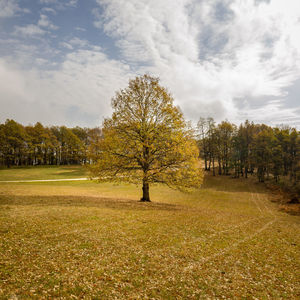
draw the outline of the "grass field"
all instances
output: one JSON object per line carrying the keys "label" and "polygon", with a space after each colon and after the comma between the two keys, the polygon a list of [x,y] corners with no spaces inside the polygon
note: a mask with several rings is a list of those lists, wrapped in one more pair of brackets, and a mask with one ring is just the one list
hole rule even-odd
{"label": "grass field", "polygon": [[8,169],[4,168],[0,169],[0,181],[17,180],[37,180],[42,179],[40,180],[55,179],[60,179],[77,178],[86,177],[89,175],[85,167],[79,166],[31,166],[29,167],[12,167]]}
{"label": "grass field", "polygon": [[[265,189],[251,179],[245,180],[207,176],[201,189],[190,194],[185,194],[160,186],[151,188],[152,203],[141,203],[137,201],[141,197],[140,187],[129,185],[98,184],[92,181],[80,182],[0,183],[0,298],[38,298],[140,299],[300,299],[300,218],[281,212]],[[0,181],[9,178],[32,179],[32,170],[16,169],[13,176],[0,170]],[[44,175],[50,170],[39,169]],[[67,171],[58,168],[58,173]],[[79,168],[78,173],[85,176]]]}

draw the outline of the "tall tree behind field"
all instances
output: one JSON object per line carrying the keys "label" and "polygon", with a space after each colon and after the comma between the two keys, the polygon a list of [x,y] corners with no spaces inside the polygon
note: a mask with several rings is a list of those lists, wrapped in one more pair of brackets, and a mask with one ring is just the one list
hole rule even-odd
{"label": "tall tree behind field", "polygon": [[290,133],[290,178],[293,183],[296,184],[297,180],[299,180],[299,163],[300,165],[299,159],[299,155],[300,139],[299,134],[294,128]]}
{"label": "tall tree behind field", "polygon": [[209,171],[211,168],[212,165],[213,174],[215,177],[215,164],[217,152],[216,145],[216,127],[215,122],[213,118],[207,118],[207,129],[208,127],[207,134],[208,149],[209,157]]}
{"label": "tall tree behind field", "polygon": [[61,163],[61,140],[60,127],[58,126],[51,126],[50,129],[51,133],[55,138],[56,143],[53,144],[54,148],[54,154],[55,152],[54,159],[54,164],[56,165],[60,165]]}
{"label": "tall tree behind field", "polygon": [[286,127],[274,128],[274,135],[276,138],[281,149],[281,156],[282,164],[281,169],[282,167],[281,174],[283,176],[289,176],[290,181],[294,183],[299,180],[297,173],[298,168],[299,164],[299,142],[300,138],[299,133],[296,129],[284,126]]}
{"label": "tall tree behind field", "polygon": [[294,179],[295,191],[299,196],[300,194],[300,136],[298,131],[296,142],[296,150],[294,166]]}
{"label": "tall tree behind field", "polygon": [[49,163],[54,160],[50,156],[54,154],[55,137],[49,129],[49,128],[44,127],[41,123],[37,122],[34,126],[25,126],[25,130],[27,134],[27,165],[34,165],[51,164]]}
{"label": "tall tree behind field", "polygon": [[56,137],[53,133],[51,129],[47,127],[45,127],[45,131],[44,150],[45,148],[44,155],[44,164],[50,165],[54,165],[55,164],[56,154],[56,150],[58,146],[58,141]]}
{"label": "tall tree behind field", "polygon": [[5,165],[5,149],[4,147],[5,143],[5,139],[4,124],[0,124],[0,165]]}
{"label": "tall tree behind field", "polygon": [[199,140],[198,142],[201,156],[204,160],[205,170],[212,170],[214,176],[216,172],[215,169],[218,163],[218,173],[219,175],[223,174],[228,175],[228,171],[229,172],[232,147],[232,141],[236,130],[236,126],[228,121],[224,121],[216,126],[213,118],[200,118],[198,124],[197,124]]}
{"label": "tall tree behind field", "polygon": [[208,136],[208,130],[207,121],[205,118],[201,117],[198,122],[197,124],[198,134],[198,144],[200,151],[200,155],[204,160],[205,171],[209,170],[208,164],[209,158]]}
{"label": "tall tree behind field", "polygon": [[300,142],[299,132],[295,129],[287,127],[278,127],[273,128],[263,124],[256,124],[246,121],[237,128],[234,124],[224,121],[216,126],[212,118],[201,118],[198,123],[199,141],[200,154],[205,162],[205,170],[210,170],[212,165],[213,176],[216,174],[214,166],[216,159],[218,164],[218,174],[227,175],[230,173],[235,177],[245,176],[246,179],[249,173],[253,174],[255,172],[259,181],[263,182],[267,179],[273,180],[277,182],[284,178],[285,182],[289,177],[289,181],[295,186],[299,184],[300,160],[299,148]]}
{"label": "tall tree behind field", "polygon": [[12,165],[21,165],[23,161],[24,156],[26,147],[26,133],[23,126],[13,120],[6,120],[5,124],[1,124],[1,131],[0,135],[1,141],[0,150],[2,159],[7,167],[9,167]]}
{"label": "tall tree behind field", "polygon": [[279,142],[281,146],[282,153],[283,167],[283,174],[284,176],[288,175],[289,171],[291,167],[291,143],[290,132],[290,128],[286,127],[282,127],[280,128],[276,128],[274,129],[274,133]]}
{"label": "tall tree behind field", "polygon": [[87,154],[89,142],[89,129],[87,128],[83,128],[76,126],[78,127],[72,128],[71,129],[72,133],[79,138],[79,139],[81,143],[81,159],[84,164],[87,162]]}
{"label": "tall tree behind field", "polygon": [[271,173],[277,183],[279,177],[282,173],[282,169],[283,161],[282,157],[283,155],[282,148],[278,139],[274,133],[274,129],[263,125],[259,128],[258,126],[258,133],[254,137],[253,145],[254,144],[253,160],[257,169],[257,175],[260,182],[264,182],[266,174],[268,179]]}
{"label": "tall tree behind field", "polygon": [[[230,165],[232,169],[233,167],[234,172],[234,176],[235,178],[239,178],[241,174],[243,176],[243,170],[244,166],[243,161],[244,152],[243,154],[244,147],[243,140],[239,134],[238,132],[237,135],[233,136],[232,141],[232,147]],[[221,175],[220,173],[219,171],[219,175]],[[246,174],[245,177],[246,179]]]}
{"label": "tall tree behind field", "polygon": [[59,164],[64,164],[62,165],[71,164],[79,164],[83,155],[83,145],[79,138],[72,132],[72,130],[64,126],[61,126],[57,132],[57,136],[59,144]]}
{"label": "tall tree behind field", "polygon": [[101,141],[103,138],[103,136],[102,129],[98,128],[88,129],[88,139],[87,144],[89,156],[89,163],[91,163],[95,162],[100,155],[101,153]]}
{"label": "tall tree behind field", "polygon": [[198,131],[198,138],[199,136],[198,142],[200,150],[200,156],[204,159],[205,169],[206,171],[213,170],[213,173],[215,173],[215,167],[216,152],[216,147],[215,143],[216,143],[215,121],[211,118],[200,118],[197,125]]}
{"label": "tall tree behind field", "polygon": [[24,126],[12,120],[7,120],[4,124],[0,124],[0,166],[29,165],[48,165],[71,164],[81,164],[90,163],[87,159],[87,150],[93,139],[97,139],[101,134],[101,130],[97,128],[90,129],[77,127],[73,128],[68,128],[65,126],[58,126],[46,127],[38,122],[34,125]]}
{"label": "tall tree behind field", "polygon": [[229,173],[230,164],[230,160],[232,152],[232,146],[233,138],[236,134],[236,126],[228,121],[224,121],[216,127],[216,137],[218,141],[217,144],[219,147],[218,151],[219,155],[218,161],[219,165],[219,174],[221,174],[221,169],[223,175],[228,175]]}
{"label": "tall tree behind field", "polygon": [[238,131],[236,135],[236,146],[234,146],[234,147],[239,154],[239,170],[237,173],[237,177],[238,177],[240,173],[242,176],[248,177],[248,172],[252,173],[253,169],[253,163],[251,160],[251,153],[252,149],[255,130],[255,126],[253,122],[251,123],[247,120],[246,119],[245,123],[240,125]]}
{"label": "tall tree behind field", "polygon": [[83,151],[84,153],[83,145],[78,136],[73,133],[72,130],[64,126],[57,127],[56,126],[51,127],[51,131],[56,138],[57,142],[55,146],[56,158],[55,160],[57,165],[77,164],[81,162],[83,157]]}
{"label": "tall tree behind field", "polygon": [[92,153],[98,156],[99,152],[98,146],[101,139],[103,138],[102,129],[98,127],[94,128],[83,128],[76,126],[78,127],[72,128],[71,129],[71,130],[79,139],[81,143],[80,152],[81,153],[80,158],[83,164],[87,163],[91,163],[90,158],[88,155],[91,156],[91,152]]}

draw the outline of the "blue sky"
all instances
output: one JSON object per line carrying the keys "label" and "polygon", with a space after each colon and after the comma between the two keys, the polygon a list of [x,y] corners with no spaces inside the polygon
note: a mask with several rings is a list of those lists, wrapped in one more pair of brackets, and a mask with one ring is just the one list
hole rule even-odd
{"label": "blue sky", "polygon": [[166,86],[174,97],[176,105],[180,106],[186,118],[195,122],[201,117],[213,116],[217,122],[226,119],[239,124],[246,119],[271,125],[284,124],[300,127],[300,1],[286,0],[125,0],[0,0],[0,123],[10,117],[24,124],[39,122],[49,125],[86,126],[100,126],[103,118],[111,115],[110,101],[116,90],[126,87],[129,79],[145,73],[160,77],[162,85]]}

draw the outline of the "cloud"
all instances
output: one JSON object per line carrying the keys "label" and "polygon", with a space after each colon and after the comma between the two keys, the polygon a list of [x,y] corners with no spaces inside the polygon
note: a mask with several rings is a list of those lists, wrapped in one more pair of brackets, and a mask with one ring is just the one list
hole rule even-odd
{"label": "cloud", "polygon": [[22,26],[16,26],[15,29],[14,34],[17,35],[27,36],[31,36],[31,37],[44,35],[46,32],[46,31],[42,29],[37,25],[33,24],[28,24],[30,25]]}
{"label": "cloud", "polygon": [[83,48],[88,46],[89,44],[87,40],[80,39],[77,37],[73,37],[75,38],[72,38],[69,42],[71,45],[76,46]]}
{"label": "cloud", "polygon": [[86,29],[81,27],[76,27],[74,28],[78,31],[86,32]]}
{"label": "cloud", "polygon": [[57,9],[62,10],[67,9],[69,7],[73,7],[74,9],[77,5],[78,4],[78,0],[39,0],[39,1],[41,4],[52,5]]}
{"label": "cloud", "polygon": [[73,47],[70,43],[66,42],[61,42],[60,45],[61,46],[69,50],[73,50]]}
{"label": "cloud", "polygon": [[300,121],[299,117],[300,113],[300,108],[285,108],[281,100],[271,100],[265,102],[264,106],[259,107],[255,108],[249,109],[249,105],[245,106],[238,119],[238,121],[242,122],[247,119],[255,121],[257,123],[266,123],[275,126],[283,124],[289,124],[293,126],[300,127]]}
{"label": "cloud", "polygon": [[[94,11],[94,25],[114,39],[123,59],[129,64],[136,67],[138,73],[148,72],[160,76],[163,84],[169,87],[188,118],[195,119],[204,112],[220,119],[225,117],[238,120],[243,108],[238,107],[236,99],[274,96],[278,100],[277,105],[266,103],[259,109],[267,115],[270,109],[278,111],[276,117],[284,119],[286,111],[281,109],[286,97],[285,89],[300,77],[300,25],[299,21],[300,2],[291,0],[283,2],[279,0],[267,1],[239,0],[211,1],[185,0],[175,1],[171,0],[159,1],[134,0],[130,1],[114,0],[96,0],[104,12]],[[254,116],[257,111],[249,115]]]}
{"label": "cloud", "polygon": [[16,0],[0,0],[0,18],[6,18],[15,16],[17,13],[22,12],[29,12],[29,10],[27,9],[21,9],[18,4]]}
{"label": "cloud", "polygon": [[70,39],[69,40],[61,42],[60,45],[61,46],[69,50],[77,49],[81,49],[81,50],[85,49],[96,50],[98,51],[101,50],[101,47],[90,44],[87,40],[78,38],[79,37],[74,37]]}
{"label": "cloud", "polygon": [[71,0],[66,4],[69,6],[76,7],[78,2],[78,0]]}
{"label": "cloud", "polygon": [[[25,124],[40,121],[47,124],[63,124],[69,126],[100,126],[103,116],[109,116],[111,112],[110,101],[116,90],[116,86],[121,87],[127,85],[128,78],[132,76],[128,66],[117,61],[108,59],[106,55],[100,51],[88,50],[77,50],[68,54],[59,69],[46,72],[42,72],[37,66],[30,71],[26,71],[13,63],[0,59],[0,77],[1,105],[0,118],[2,122],[7,118],[13,118]],[[43,61],[37,61],[38,64],[47,62]]]}
{"label": "cloud", "polygon": [[[1,104],[0,119],[13,118],[24,123],[40,121],[50,124],[58,124],[91,126],[100,125],[100,118],[111,113],[110,100],[116,90],[127,86],[128,78],[145,73],[160,77],[162,85],[167,87],[174,96],[176,105],[180,106],[187,118],[196,121],[201,116],[212,116],[218,121],[227,118],[238,123],[246,118],[258,122],[300,124],[300,109],[297,101],[298,89],[293,92],[290,87],[300,79],[300,2],[291,0],[282,1],[234,0],[151,0],[97,0],[98,6],[91,11],[91,18],[100,35],[92,35],[88,23],[74,23],[73,31],[66,32],[65,27],[58,28],[52,21],[61,16],[47,14],[75,8],[77,1],[39,0],[45,7],[38,11],[37,22],[23,26],[19,23],[14,23],[14,34],[9,37],[2,33],[0,41],[3,46],[0,62],[0,84]],[[14,0],[0,0],[0,7],[5,3],[15,4],[12,14],[7,9],[6,16],[17,14],[21,9]],[[287,99],[293,96],[293,106]]]}
{"label": "cloud", "polygon": [[47,16],[43,14],[42,15],[41,13],[40,18],[37,25],[40,27],[44,27],[51,30],[57,30],[58,28],[58,26],[52,24]]}
{"label": "cloud", "polygon": [[50,30],[57,30],[59,27],[53,24],[52,23],[46,15],[42,14],[41,14],[37,24],[29,24],[25,26],[16,26],[15,28],[14,35],[25,36],[36,37],[41,36],[49,32],[47,31]]}
{"label": "cloud", "polygon": [[52,8],[48,7],[43,7],[41,10],[41,11],[46,13],[47,12],[51,13],[55,15],[56,15],[56,11]]}
{"label": "cloud", "polygon": [[42,4],[55,4],[59,2],[56,0],[40,0],[39,2]]}

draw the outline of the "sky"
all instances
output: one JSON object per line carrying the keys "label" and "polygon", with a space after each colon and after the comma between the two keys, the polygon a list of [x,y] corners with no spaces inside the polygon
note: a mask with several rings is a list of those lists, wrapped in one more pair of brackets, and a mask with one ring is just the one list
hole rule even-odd
{"label": "sky", "polygon": [[89,127],[100,126],[104,118],[111,116],[111,99],[117,91],[127,86],[129,80],[146,73],[160,78],[160,83],[174,96],[174,103],[180,107],[186,119],[195,123],[201,117],[212,117],[218,122],[226,119],[237,124],[247,120],[274,126],[282,124],[300,128],[300,1],[295,0],[14,0],[0,0],[0,124],[11,118],[25,125],[40,122],[46,125],[60,125]]}

